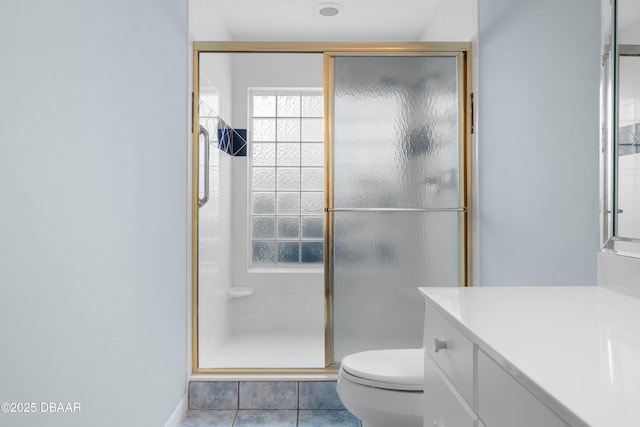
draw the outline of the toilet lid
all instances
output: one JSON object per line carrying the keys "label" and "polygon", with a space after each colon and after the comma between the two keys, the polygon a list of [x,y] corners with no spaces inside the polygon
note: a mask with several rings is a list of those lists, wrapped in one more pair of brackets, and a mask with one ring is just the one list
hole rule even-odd
{"label": "toilet lid", "polygon": [[376,385],[368,383],[380,383],[381,388],[391,388],[401,390],[422,390],[424,382],[424,349],[392,349],[390,350],[375,350],[351,354],[343,358],[341,364],[342,369],[352,377],[360,378],[366,381],[367,385]]}

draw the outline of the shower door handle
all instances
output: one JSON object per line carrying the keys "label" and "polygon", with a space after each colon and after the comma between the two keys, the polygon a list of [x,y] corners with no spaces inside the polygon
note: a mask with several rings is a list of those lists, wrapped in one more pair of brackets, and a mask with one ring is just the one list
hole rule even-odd
{"label": "shower door handle", "polygon": [[198,199],[198,205],[200,209],[208,202],[209,198],[209,189],[210,191],[209,182],[209,161],[210,147],[209,135],[208,131],[204,128],[200,126],[200,135],[204,135],[204,193],[203,197]]}

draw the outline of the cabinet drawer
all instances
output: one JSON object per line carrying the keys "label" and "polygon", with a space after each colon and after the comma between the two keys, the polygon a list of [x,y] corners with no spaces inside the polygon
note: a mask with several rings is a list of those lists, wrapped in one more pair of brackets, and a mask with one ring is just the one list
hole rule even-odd
{"label": "cabinet drawer", "polygon": [[494,427],[511,427],[515,426],[522,427],[568,427],[566,423],[556,415],[484,353],[478,350],[478,415],[487,426]]}
{"label": "cabinet drawer", "polygon": [[434,362],[427,357],[425,365],[425,369],[424,408],[425,408],[423,426],[426,427],[474,427],[475,423],[444,381],[439,374],[434,366]]}
{"label": "cabinet drawer", "polygon": [[[470,406],[473,407],[473,344],[447,320],[428,303],[425,306],[424,345],[426,354],[431,357]],[[437,348],[436,339],[440,347],[445,346],[444,348]]]}

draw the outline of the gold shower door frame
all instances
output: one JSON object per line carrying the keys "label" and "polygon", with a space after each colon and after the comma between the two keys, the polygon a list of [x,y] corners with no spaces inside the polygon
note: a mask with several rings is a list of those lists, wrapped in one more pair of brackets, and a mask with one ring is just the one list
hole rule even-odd
{"label": "gold shower door frame", "polygon": [[[387,43],[313,42],[193,42],[192,138],[192,176],[191,180],[192,206],[192,364],[192,374],[336,374],[340,365],[334,364],[333,305],[333,147],[334,142],[333,123],[334,57],[339,56],[451,56],[457,58],[458,81],[459,159],[459,183],[458,206],[463,207],[459,214],[459,286],[470,285],[471,235],[471,218],[469,204],[471,197],[471,152],[470,147],[472,120],[471,81],[471,44],[463,42],[445,42],[431,43],[423,42]],[[198,238],[199,148],[199,135],[200,131],[198,109],[200,94],[199,72],[200,68],[199,53],[315,53],[324,55],[325,142],[325,213],[324,217],[325,323],[325,368],[255,369],[199,368],[198,323]]]}

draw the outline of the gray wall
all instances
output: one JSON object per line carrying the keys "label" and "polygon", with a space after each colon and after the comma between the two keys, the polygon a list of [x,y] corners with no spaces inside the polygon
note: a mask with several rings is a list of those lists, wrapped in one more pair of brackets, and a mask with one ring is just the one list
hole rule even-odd
{"label": "gray wall", "polygon": [[186,339],[187,223],[187,6],[184,0],[128,0],[89,2],[82,0],[3,0],[0,4],[0,234],[0,402],[37,402],[71,402],[81,403],[81,414],[0,414],[0,424],[18,426],[163,426],[184,395],[187,370]]}
{"label": "gray wall", "polygon": [[598,0],[480,0],[479,4],[480,76],[479,111],[480,263],[480,285],[567,285],[596,283],[598,240],[598,127],[600,5]]}

